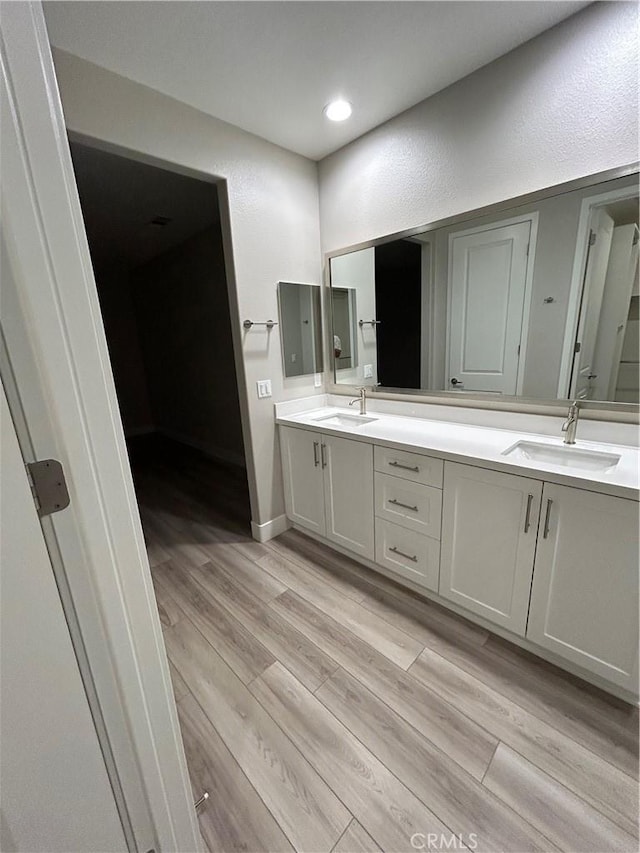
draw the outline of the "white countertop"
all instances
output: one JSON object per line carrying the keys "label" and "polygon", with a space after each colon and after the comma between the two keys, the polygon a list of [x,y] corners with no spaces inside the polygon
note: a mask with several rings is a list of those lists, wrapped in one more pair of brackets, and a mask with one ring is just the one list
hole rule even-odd
{"label": "white countertop", "polygon": [[370,411],[366,415],[377,419],[372,422],[356,426],[329,424],[318,419],[337,413],[358,414],[353,409],[324,406],[320,408],[287,414],[282,413],[275,418],[278,424],[302,428],[388,447],[416,452],[452,461],[476,465],[560,484],[564,484],[638,501],[640,497],[640,452],[636,447],[591,441],[577,440],[574,448],[614,453],[620,456],[620,461],[612,468],[594,471],[504,456],[503,453],[519,441],[532,441],[563,446],[563,438],[535,433],[464,424]]}

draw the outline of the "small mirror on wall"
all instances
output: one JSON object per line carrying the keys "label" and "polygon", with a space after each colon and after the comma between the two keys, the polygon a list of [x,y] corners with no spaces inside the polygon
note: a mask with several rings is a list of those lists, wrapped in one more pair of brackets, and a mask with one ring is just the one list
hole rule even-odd
{"label": "small mirror on wall", "polygon": [[320,286],[290,282],[279,282],[278,291],[284,376],[291,377],[317,373],[323,370],[322,351],[321,303]]}

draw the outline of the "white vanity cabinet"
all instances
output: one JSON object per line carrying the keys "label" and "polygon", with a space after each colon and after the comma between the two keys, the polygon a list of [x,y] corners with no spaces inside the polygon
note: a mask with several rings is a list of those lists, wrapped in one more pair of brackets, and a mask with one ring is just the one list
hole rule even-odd
{"label": "white vanity cabinet", "polygon": [[577,487],[556,484],[475,464],[443,460],[409,448],[400,449],[280,424],[286,512],[295,525],[317,535],[381,571],[441,602],[520,643],[526,648],[627,698],[638,694],[638,605],[639,589],[638,502]]}
{"label": "white vanity cabinet", "polygon": [[527,638],[538,645],[630,691],[637,690],[638,666],[638,504],[634,501],[598,494],[580,489],[545,483],[538,536]]}
{"label": "white vanity cabinet", "polygon": [[280,433],[286,512],[291,521],[342,546],[357,555],[373,560],[374,556],[373,459],[373,447],[369,444],[307,430],[281,426]]}
{"label": "white vanity cabinet", "polygon": [[443,516],[439,594],[443,597],[521,636],[525,635],[536,544],[536,534],[541,501],[542,485],[539,481],[463,464],[446,462],[444,468]]}

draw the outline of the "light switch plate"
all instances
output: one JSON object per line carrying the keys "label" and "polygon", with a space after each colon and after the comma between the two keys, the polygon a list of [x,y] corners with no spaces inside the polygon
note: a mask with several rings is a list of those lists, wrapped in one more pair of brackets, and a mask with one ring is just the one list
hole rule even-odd
{"label": "light switch plate", "polygon": [[257,381],[257,392],[258,398],[267,398],[272,396],[271,380],[267,379]]}
{"label": "light switch plate", "polygon": [[322,385],[322,375],[321,373],[318,373],[314,374],[314,387],[318,388],[323,386]]}
{"label": "light switch plate", "polygon": [[372,378],[373,376],[373,365],[371,364],[365,364],[364,367],[364,378]]}

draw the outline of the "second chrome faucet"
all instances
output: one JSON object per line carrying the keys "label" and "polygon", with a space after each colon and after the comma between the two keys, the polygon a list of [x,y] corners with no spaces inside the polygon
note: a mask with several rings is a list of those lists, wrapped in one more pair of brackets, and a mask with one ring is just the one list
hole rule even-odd
{"label": "second chrome faucet", "polygon": [[359,396],[353,399],[349,402],[349,406],[351,406],[358,402],[359,402],[359,415],[366,415],[366,387],[361,387],[357,389],[359,392]]}
{"label": "second chrome faucet", "polygon": [[567,419],[565,421],[562,426],[562,430],[565,434],[564,443],[568,445],[572,445],[576,443],[576,433],[579,416],[579,405],[578,401],[574,401],[569,407]]}

